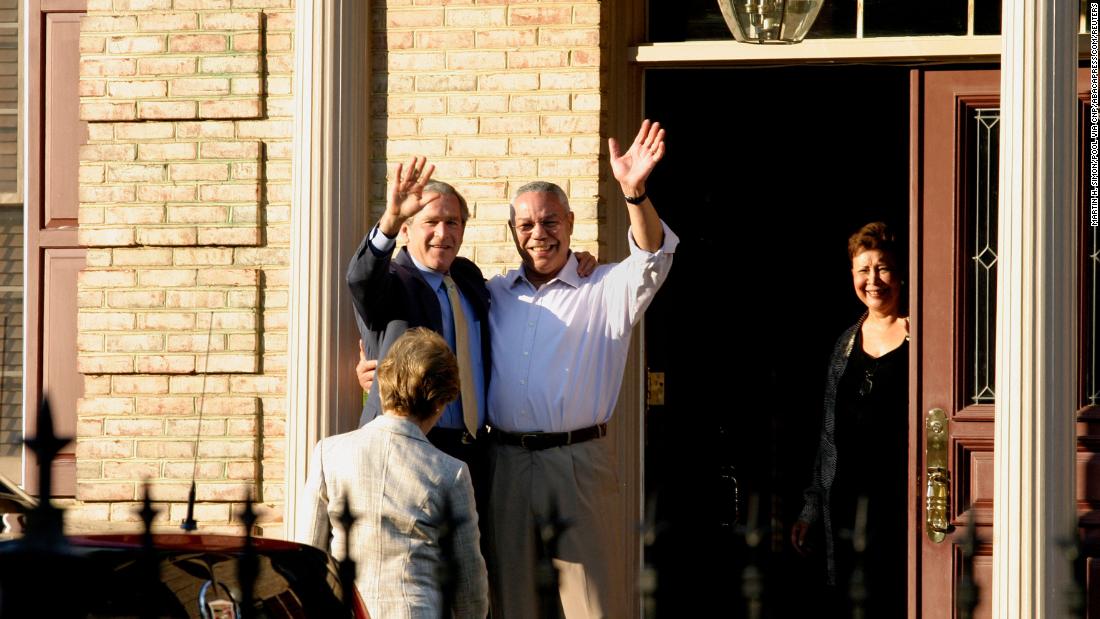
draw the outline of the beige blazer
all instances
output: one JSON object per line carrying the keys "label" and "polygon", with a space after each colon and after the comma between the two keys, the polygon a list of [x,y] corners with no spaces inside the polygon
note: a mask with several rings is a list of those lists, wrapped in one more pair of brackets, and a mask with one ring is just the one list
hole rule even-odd
{"label": "beige blazer", "polygon": [[[357,563],[357,585],[372,618],[440,619],[443,600],[439,575],[444,558],[439,539],[448,507],[452,519],[455,563],[453,611],[456,618],[484,619],[488,611],[488,588],[486,568],[480,549],[477,516],[468,466],[431,445],[417,425],[406,419],[383,414],[356,431],[323,439],[314,450],[302,501],[297,540],[331,552],[339,559],[351,548],[351,556]],[[349,542],[337,521],[347,500],[356,519]]]}

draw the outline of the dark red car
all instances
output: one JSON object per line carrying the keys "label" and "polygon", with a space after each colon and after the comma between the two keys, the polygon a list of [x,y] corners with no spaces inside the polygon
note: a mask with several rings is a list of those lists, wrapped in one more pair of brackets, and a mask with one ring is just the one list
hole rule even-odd
{"label": "dark red car", "polygon": [[[254,619],[315,618],[370,619],[354,585],[354,565],[340,566],[329,554],[307,545],[272,539],[191,533],[104,534],[63,537],[63,512],[48,501],[39,503],[0,474],[0,520],[7,529],[0,536],[0,572],[0,619],[18,618],[81,619],[109,618]],[[39,462],[38,486],[44,496],[50,496],[52,458],[71,439],[55,437],[48,402],[43,401],[36,420],[38,436],[24,440]],[[196,486],[192,482],[184,531],[192,531],[197,526],[192,517]],[[147,484],[141,517],[148,528],[156,515],[149,502]],[[255,517],[250,499],[241,517],[248,528]]]}
{"label": "dark red car", "polygon": [[[27,559],[27,554],[16,564],[0,552],[0,567],[9,589],[0,591],[0,603],[4,616],[65,616],[95,618],[148,617],[231,619],[242,617],[243,592],[239,580],[239,562],[244,553],[244,537],[184,533],[153,535],[159,576],[151,573],[149,556],[143,548],[141,534],[107,534],[70,537],[63,557],[50,557],[56,567],[52,570],[47,560]],[[274,619],[284,618],[345,617],[361,619],[370,617],[356,590],[349,592],[353,597],[346,605],[336,562],[326,553],[304,544],[254,537],[256,576],[252,594],[253,616]],[[13,591],[11,583],[20,581],[14,570],[28,574],[37,569],[53,575],[53,582],[39,576]]]}

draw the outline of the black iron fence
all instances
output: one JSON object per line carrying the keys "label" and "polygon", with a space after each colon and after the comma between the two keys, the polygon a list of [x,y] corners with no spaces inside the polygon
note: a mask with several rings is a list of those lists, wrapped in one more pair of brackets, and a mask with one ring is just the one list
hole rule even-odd
{"label": "black iron fence", "polygon": [[[189,586],[204,618],[254,618],[310,616],[360,617],[355,589],[356,565],[349,556],[320,572],[318,580],[326,582],[333,595],[316,597],[315,592],[286,594],[270,585],[273,579],[287,581],[295,577],[258,549],[252,531],[257,518],[249,497],[240,516],[246,534],[232,550],[232,561],[212,561],[202,548],[186,549],[167,562],[164,542],[152,530],[157,511],[152,506],[147,485],[140,513],[143,529],[137,551],[106,569],[101,557],[62,535],[63,512],[50,502],[51,460],[71,439],[55,435],[48,404],[43,403],[37,414],[37,435],[24,441],[37,458],[40,496],[25,515],[25,536],[0,544],[0,617],[195,617],[178,602]],[[769,530],[773,521],[765,521],[759,495],[748,496],[744,523],[731,526],[732,534],[740,538],[743,563],[738,583],[728,583],[728,609],[715,609],[724,616],[743,616],[751,619],[778,616],[769,606],[770,590],[777,589],[785,575],[774,573],[770,540],[778,532]],[[868,573],[876,567],[867,563],[866,500],[861,498],[853,530],[840,532],[836,543],[848,545],[853,557],[851,572],[838,574],[837,594],[846,598],[847,614],[856,619],[867,617]],[[558,574],[553,562],[558,541],[571,524],[556,516],[536,523],[533,533],[538,548],[536,569],[540,614],[543,619],[563,617],[558,592]],[[656,511],[652,496],[641,531],[646,553],[638,589],[642,597],[642,611],[647,618],[681,616],[658,605],[662,571],[685,566],[664,566],[653,560],[650,551],[668,529],[652,517]],[[972,618],[982,593],[974,575],[974,558],[980,542],[975,525],[969,524],[961,546],[961,563],[955,595],[956,618]],[[1075,577],[1064,597],[1067,617],[1086,617],[1085,559],[1079,539],[1073,537],[1061,545]],[[456,523],[452,522],[440,535],[444,560],[438,578],[444,596],[443,617],[451,617],[456,557],[450,540]],[[345,503],[339,525],[348,536],[356,520]],[[105,580],[101,572],[111,570],[126,575],[122,585]],[[306,611],[305,598],[315,595],[312,608],[324,611]],[[181,528],[193,531],[193,522],[188,516]],[[178,595],[164,595],[166,588]],[[185,577],[194,571],[198,578]]]}

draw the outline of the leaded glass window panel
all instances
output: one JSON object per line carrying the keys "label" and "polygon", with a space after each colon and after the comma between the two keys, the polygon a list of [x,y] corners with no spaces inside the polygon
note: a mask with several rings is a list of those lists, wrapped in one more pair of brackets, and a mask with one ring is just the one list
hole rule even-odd
{"label": "leaded glass window panel", "polygon": [[997,253],[999,133],[999,109],[976,109],[971,111],[968,142],[971,146],[966,167],[968,189],[965,207],[966,224],[964,230],[968,261],[964,302],[966,314],[967,357],[968,365],[966,393],[969,404],[990,404],[994,402],[995,366]]}

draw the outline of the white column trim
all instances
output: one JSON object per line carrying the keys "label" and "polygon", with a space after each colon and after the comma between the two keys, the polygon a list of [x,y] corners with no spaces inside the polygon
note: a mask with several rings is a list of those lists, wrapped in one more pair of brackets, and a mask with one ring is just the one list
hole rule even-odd
{"label": "white column trim", "polygon": [[365,229],[368,191],[369,47],[369,3],[365,0],[299,0],[296,10],[295,37],[296,60],[294,81],[295,121],[293,161],[293,204],[291,222],[291,264],[287,407],[286,491],[284,512],[286,536],[293,537],[297,526],[298,501],[313,446],[320,438],[355,428],[363,397],[354,377],[358,333],[345,280],[345,268]]}
{"label": "white column trim", "polygon": [[1076,77],[1078,15],[1076,3],[1039,0],[1005,0],[1003,4],[1001,93],[1000,184],[997,317],[993,617],[1065,617],[1065,593],[1071,574],[1060,542],[1076,532],[1075,474],[1077,218],[1076,199],[1077,142]]}

